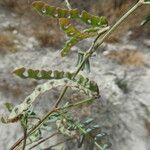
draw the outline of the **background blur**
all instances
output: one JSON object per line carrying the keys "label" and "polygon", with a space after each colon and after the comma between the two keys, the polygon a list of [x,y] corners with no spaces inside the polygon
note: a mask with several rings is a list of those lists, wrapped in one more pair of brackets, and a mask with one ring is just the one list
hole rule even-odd
{"label": "background blur", "polygon": [[[84,117],[90,116],[94,118],[98,124],[102,127],[102,131],[107,132],[110,136],[110,140],[112,144],[111,150],[150,150],[150,94],[150,25],[148,22],[145,26],[140,26],[145,16],[149,15],[150,9],[148,6],[142,6],[124,22],[98,50],[94,57],[91,60],[92,72],[88,75],[83,72],[87,76],[98,82],[101,91],[102,99],[91,106],[80,110],[80,114]],[[16,77],[11,72],[18,67],[22,67],[38,69],[49,69],[74,70],[75,66],[76,56],[78,49],[86,50],[90,45],[93,39],[88,39],[81,42],[71,50],[74,50],[68,57],[64,58],[60,57],[59,51],[63,46],[67,38],[63,32],[59,28],[57,19],[43,17],[38,14],[31,8],[31,3],[35,0],[0,0],[0,114],[6,114],[3,104],[7,101],[16,104],[20,103],[34,89],[38,82],[29,80],[23,80]],[[111,26],[122,15],[138,1],[136,0],[69,0],[73,8],[83,9],[97,15],[104,15],[108,17],[109,23]],[[0,150],[7,150],[20,136],[21,130],[17,124],[7,125],[0,124]],[[58,97],[59,89],[41,96],[42,102],[38,101],[37,109],[41,112],[47,112],[54,101]],[[42,0],[54,6],[65,7],[65,4],[63,0]],[[64,146],[66,150],[76,149],[76,146],[68,143]],[[72,95],[73,100],[77,95]],[[80,28],[80,23],[75,22],[76,23]],[[70,92],[66,95],[69,97]]]}

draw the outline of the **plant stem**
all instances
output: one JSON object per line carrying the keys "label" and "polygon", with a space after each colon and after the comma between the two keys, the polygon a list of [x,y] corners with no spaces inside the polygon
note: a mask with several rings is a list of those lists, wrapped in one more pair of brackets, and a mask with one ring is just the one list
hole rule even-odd
{"label": "plant stem", "polygon": [[27,137],[27,128],[22,129],[24,130],[24,138],[23,143],[22,150],[25,150]]}
{"label": "plant stem", "polygon": [[59,104],[66,92],[68,88],[68,86],[65,86],[65,87],[59,97],[57,101],[56,102],[55,107],[57,108]]}
{"label": "plant stem", "polygon": [[[49,117],[51,113],[52,114],[54,112],[61,110],[70,108],[78,106],[82,106],[80,105],[90,102],[94,100],[95,99],[91,98],[89,99],[83,100],[77,103],[68,105],[68,106],[63,107],[59,108],[55,108],[50,112],[48,112],[46,116],[39,122],[28,132],[26,136],[28,136],[33,133],[36,129],[40,127],[48,117],[48,115]],[[14,150],[16,147],[20,145],[20,144],[24,139],[24,137],[20,138],[10,149],[10,150]]]}
{"label": "plant stem", "polygon": [[107,31],[109,32],[105,32],[107,33],[99,40],[100,36],[97,36],[95,40],[94,41],[94,45],[95,45],[93,49],[92,53],[96,51],[99,46],[112,34],[122,22],[124,22],[126,18],[127,18],[139,7],[144,3],[141,3],[140,1],[137,3],[124,15],[110,28],[111,29]]}
{"label": "plant stem", "polygon": [[[150,2],[144,2],[143,0],[139,0],[139,2],[137,3],[124,15],[112,26],[100,40],[99,39],[101,36],[101,34],[96,37],[91,46],[87,52],[83,60],[78,68],[75,73],[73,77],[73,79],[75,78],[82,68],[87,59],[94,53],[97,49],[117,28],[121,23],[125,21],[126,18],[130,15],[139,7],[144,4],[150,4]],[[63,90],[56,103],[54,108],[44,116],[42,120],[29,131],[27,135],[28,136],[33,132],[40,126],[41,126],[46,119],[54,112],[56,111],[58,106],[66,92],[68,88],[67,85]],[[25,138],[22,138],[14,144],[10,149],[10,150],[14,150],[22,141]],[[68,6],[70,5],[68,1],[69,0],[65,0],[65,1]]]}
{"label": "plant stem", "polygon": [[[34,132],[37,128],[41,126],[46,119],[54,112],[57,110],[55,109],[53,109],[45,115],[43,119],[38,122],[32,129],[28,131],[27,136],[26,134],[27,137]],[[20,145],[20,144],[24,139],[24,137],[22,137],[8,150],[14,150],[16,147]]]}
{"label": "plant stem", "polygon": [[23,129],[24,136],[23,137],[24,140],[23,141],[22,150],[25,150],[26,146],[27,134],[27,128],[28,124],[27,126],[28,122],[27,117],[26,115],[22,117],[20,122]]}
{"label": "plant stem", "polygon": [[57,132],[55,133],[54,133],[51,135],[39,141],[34,145],[27,150],[31,150],[39,145],[44,142],[48,140],[58,134],[58,132]]}
{"label": "plant stem", "polygon": [[70,11],[72,9],[70,4],[68,0],[65,0],[66,5]]}

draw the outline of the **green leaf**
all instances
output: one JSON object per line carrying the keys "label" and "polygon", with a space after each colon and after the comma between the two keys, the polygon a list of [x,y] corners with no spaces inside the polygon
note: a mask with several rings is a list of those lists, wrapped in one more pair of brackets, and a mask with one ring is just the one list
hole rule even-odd
{"label": "green leaf", "polygon": [[20,68],[15,70],[14,69],[13,73],[23,79],[29,78],[38,80],[47,79],[45,80],[55,79],[59,79],[63,78],[64,74],[65,73],[61,71],[57,71],[57,70],[53,72],[52,71],[52,70],[47,71],[43,70],[39,71],[41,70],[26,69],[24,68]]}
{"label": "green leaf", "polygon": [[93,122],[93,120],[94,119],[90,118],[86,120],[83,124],[86,126]]}
{"label": "green leaf", "polygon": [[[109,31],[109,27],[105,27],[107,28],[99,28],[99,31],[98,28],[92,28],[85,30],[82,32],[78,32],[78,30],[75,34],[72,30],[72,33],[74,33],[74,37],[73,35],[65,44],[62,50],[61,51],[61,56],[63,57],[67,55],[68,55],[71,50],[71,48],[77,44],[79,42],[85,39],[96,36],[96,35],[100,35],[104,34],[108,29]],[[69,31],[65,31],[65,33],[68,32],[70,32],[70,29]]]}
{"label": "green leaf", "polygon": [[8,111],[11,112],[14,106],[12,103],[6,103],[4,104]]}
{"label": "green leaf", "polygon": [[141,26],[143,26],[149,22],[150,22],[150,15],[147,15],[141,23]]}
{"label": "green leaf", "polygon": [[38,11],[39,14],[46,16],[50,16],[56,18],[62,18],[77,19],[87,24],[94,26],[98,26],[98,27],[102,26],[106,26],[108,25],[108,21],[107,21],[106,17],[102,16],[101,17],[92,15],[89,13],[85,11],[80,12],[79,10],[75,9],[70,10],[66,9],[62,9],[57,7],[51,6],[41,1],[36,1],[32,3],[32,7],[37,11]]}
{"label": "green leaf", "polygon": [[85,137],[84,133],[83,135],[81,135],[78,141],[78,148],[81,148],[83,144]]}
{"label": "green leaf", "polygon": [[[66,9],[56,8],[58,7],[51,6],[41,1],[37,1],[32,3],[32,7],[40,14],[45,16],[49,16],[60,19],[59,20],[59,24],[61,28],[67,35],[67,36],[71,37],[66,43],[64,47],[61,51],[61,53],[62,57],[66,56],[70,51],[70,49],[80,41],[90,37],[93,37],[99,34],[99,30],[103,29],[104,27],[108,26],[108,22],[106,18],[107,17],[101,16],[102,17],[92,15],[89,13],[85,11],[80,12],[79,10],[75,9],[70,10]],[[82,31],[82,32],[77,29],[74,25],[72,25],[69,19],[77,19],[87,24],[92,26],[92,28]]]}
{"label": "green leaf", "polygon": [[65,18],[61,18],[63,19],[59,19],[59,24],[61,28],[67,35],[67,36],[72,37],[77,36],[82,34],[75,26],[71,24],[70,20]]}

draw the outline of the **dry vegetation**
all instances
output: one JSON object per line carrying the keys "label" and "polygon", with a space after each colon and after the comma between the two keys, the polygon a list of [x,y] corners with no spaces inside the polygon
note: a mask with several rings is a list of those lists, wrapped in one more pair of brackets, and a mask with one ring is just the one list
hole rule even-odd
{"label": "dry vegetation", "polygon": [[57,20],[51,19],[53,20],[47,20],[45,19],[42,21],[46,23],[36,23],[39,24],[36,28],[33,24],[32,33],[32,35],[38,40],[41,47],[50,47],[59,48],[60,44],[61,45],[64,38],[63,37],[63,32],[60,31],[62,30],[60,30],[58,25],[57,24]]}
{"label": "dry vegetation", "polygon": [[[137,9],[135,13],[133,14],[117,29],[107,41],[110,42],[115,42],[119,41],[120,37],[124,35],[127,31],[132,30],[132,33],[131,38],[134,39],[140,38],[142,36],[149,36],[150,34],[150,28],[149,24],[144,25],[146,26],[140,27],[140,24],[143,19],[145,15],[149,14],[149,7],[147,6],[142,6],[141,8]],[[104,5],[104,11],[110,19],[109,18],[110,24],[111,24],[115,22],[121,16],[130,8],[133,3],[134,2],[130,2],[132,1],[126,0],[128,1],[121,6],[122,7],[117,7],[115,10],[110,3],[110,5],[107,5],[105,2],[106,8]],[[144,9],[144,13],[143,11],[143,7]],[[143,13],[142,13],[141,13],[142,10]],[[110,7],[107,7],[108,6]]]}
{"label": "dry vegetation", "polygon": [[16,52],[17,50],[16,44],[14,42],[14,38],[15,38],[13,34],[8,32],[9,33],[1,33],[0,36],[0,54],[6,54],[8,52]]}
{"label": "dry vegetation", "polygon": [[142,53],[137,50],[133,50],[125,49],[123,50],[115,51],[111,51],[106,55],[107,57],[116,61],[120,64],[124,65],[135,66],[141,66],[145,65],[143,53]]}
{"label": "dry vegetation", "polygon": [[[57,24],[57,19],[52,19],[46,18],[41,16],[31,9],[31,3],[35,0],[27,0],[29,1],[24,0],[20,1],[12,0],[2,0],[0,3],[1,6],[7,8],[16,14],[17,14],[17,17],[21,18],[22,21],[27,20],[30,22],[30,27],[28,26],[23,26],[23,24],[20,24],[21,29],[15,29],[18,30],[23,34],[27,36],[33,36],[38,40],[41,47],[51,47],[58,48],[61,44],[63,40],[63,36],[62,31],[61,33],[59,27]],[[5,38],[3,38],[3,44],[4,42],[6,43],[2,45],[8,46],[6,45],[5,45],[9,39]],[[56,4],[56,0],[55,3],[57,6],[58,4],[58,3]],[[6,35],[2,35],[0,36],[4,36]],[[53,1],[52,3],[54,3]],[[10,43],[9,41],[8,43]],[[7,38],[7,35],[6,36]]]}

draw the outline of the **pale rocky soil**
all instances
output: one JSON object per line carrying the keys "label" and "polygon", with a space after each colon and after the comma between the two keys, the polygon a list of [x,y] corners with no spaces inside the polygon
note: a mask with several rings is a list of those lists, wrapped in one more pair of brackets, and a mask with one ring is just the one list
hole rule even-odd
{"label": "pale rocky soil", "polygon": [[[92,68],[90,74],[83,73],[98,83],[102,97],[102,100],[95,102],[90,110],[90,113],[103,130],[110,134],[110,137],[112,145],[111,150],[150,150],[150,78],[150,40],[147,38],[139,38],[136,40],[129,40],[130,31],[123,37],[120,43],[108,44],[105,43],[91,59],[91,64]],[[37,40],[33,37],[28,37],[27,35],[20,33],[18,29],[19,21],[15,14],[1,8],[0,9],[0,32],[5,32],[5,29],[11,26],[17,28],[10,32],[12,32],[16,38],[13,42],[15,42],[17,46],[17,52],[10,52],[0,55],[0,114],[6,114],[3,104],[6,102],[12,102],[15,104],[19,104],[34,88],[37,84],[36,82],[29,80],[23,80],[16,77],[11,73],[15,68],[23,66],[27,68],[46,69],[74,70],[76,54],[78,47],[75,47],[73,52],[68,58],[61,58],[57,50],[50,48],[40,48]],[[138,67],[121,65],[114,61],[105,57],[103,54],[105,54],[112,50],[121,50],[126,49],[138,50],[144,54],[146,65]],[[17,140],[21,132],[21,128],[15,124],[5,125],[0,123],[0,150],[8,150],[10,146]],[[37,106],[39,110],[47,111],[48,109],[53,104],[51,100],[46,100],[49,95],[43,96],[44,102],[40,103],[40,108]],[[88,40],[78,46],[85,49],[90,45],[91,40]],[[28,22],[28,20],[24,20],[21,25],[30,29]],[[127,86],[121,86],[127,88],[127,93],[117,83],[118,80],[120,84],[124,82]],[[50,98],[57,97],[57,91],[54,91]],[[48,102],[50,106],[46,108]],[[76,148],[72,147],[70,149]]]}

